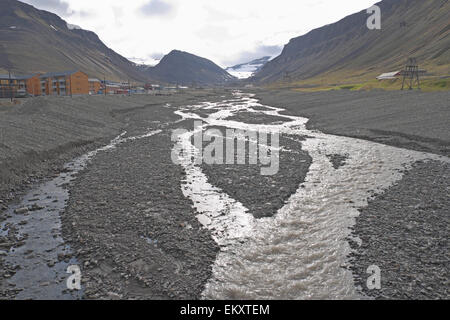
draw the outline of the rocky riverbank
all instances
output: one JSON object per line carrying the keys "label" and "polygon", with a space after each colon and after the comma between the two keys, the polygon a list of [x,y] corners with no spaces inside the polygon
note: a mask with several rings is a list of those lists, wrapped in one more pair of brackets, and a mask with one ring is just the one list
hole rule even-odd
{"label": "rocky riverbank", "polygon": [[[450,164],[431,161],[415,163],[412,169],[406,172],[402,180],[397,183],[382,194],[376,196],[370,201],[368,206],[360,210],[361,214],[357,219],[353,234],[361,239],[363,244],[359,247],[355,242],[352,246],[356,251],[351,257],[356,284],[361,287],[363,293],[377,299],[449,299],[449,249],[448,236],[450,232],[450,200],[449,196]],[[369,290],[366,284],[367,268],[372,265],[377,265],[381,271],[381,290]]]}

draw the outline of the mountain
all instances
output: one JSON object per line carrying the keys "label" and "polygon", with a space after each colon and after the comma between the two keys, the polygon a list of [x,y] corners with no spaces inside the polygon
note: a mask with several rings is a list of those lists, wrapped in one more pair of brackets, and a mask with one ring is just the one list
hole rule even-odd
{"label": "mountain", "polygon": [[305,35],[290,40],[278,57],[270,61],[254,76],[252,80],[259,83],[293,82],[330,83],[357,81],[372,79],[384,72],[399,70],[403,68],[408,57],[416,57],[421,67],[426,69],[433,75],[450,75],[450,5],[448,0],[385,0],[377,4],[380,8],[382,13],[381,30],[368,30],[366,23],[370,15],[365,10],[347,17],[335,23],[314,30]]}
{"label": "mountain", "polygon": [[272,57],[268,56],[265,57],[253,60],[249,62],[236,65],[225,69],[227,72],[236,77],[239,79],[245,79],[250,77],[262,68],[271,58]]}
{"label": "mountain", "polygon": [[37,9],[27,4],[14,0],[0,0],[0,72],[10,70],[14,73],[21,74],[26,74],[38,72],[50,72],[76,69],[87,73],[90,77],[107,78],[113,80],[125,80],[130,79],[138,81],[144,81],[148,78],[131,62],[106,46],[94,32],[84,30],[77,26],[71,25],[53,13]]}
{"label": "mountain", "polygon": [[194,85],[220,85],[236,79],[234,77],[213,62],[209,60],[183,51],[173,50],[168,55],[164,56],[158,64],[154,67],[146,67],[145,72],[148,76],[161,82],[175,84],[191,86]]}

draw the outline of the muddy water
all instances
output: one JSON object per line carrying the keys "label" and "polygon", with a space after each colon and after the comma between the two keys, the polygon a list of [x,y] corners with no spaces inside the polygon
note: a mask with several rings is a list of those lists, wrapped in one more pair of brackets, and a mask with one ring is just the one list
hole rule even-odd
{"label": "muddy water", "polygon": [[[180,161],[187,173],[186,181],[181,184],[185,195],[191,198],[199,214],[198,219],[204,226],[212,231],[215,241],[222,247],[213,268],[213,275],[202,294],[205,299],[364,299],[355,288],[351,272],[347,269],[347,257],[351,250],[348,241],[350,230],[359,214],[357,209],[367,205],[367,201],[374,193],[386,189],[402,177],[402,171],[416,161],[430,159],[450,161],[444,157],[392,147],[357,139],[329,135],[306,129],[307,118],[281,115],[281,109],[261,105],[249,95],[237,93],[235,99],[216,103],[203,103],[185,108],[177,113],[187,119],[199,119],[201,109],[220,110],[203,119],[205,124],[201,130],[210,126],[221,126],[238,129],[269,131],[278,130],[282,133],[309,137],[301,144],[314,160],[304,183],[273,218],[254,219],[242,204],[210,184],[199,166],[194,164],[190,155],[199,151],[191,144],[192,131],[181,136],[176,147],[186,151],[180,154]],[[258,125],[226,120],[239,111],[262,112],[268,115],[285,117],[286,122],[272,125]],[[328,158],[331,153],[349,156],[344,166],[336,170]],[[361,239],[352,239],[357,243],[361,243]]]}
{"label": "muddy water", "polygon": [[[68,290],[66,283],[71,274],[67,274],[67,268],[72,265],[78,265],[71,248],[65,244],[61,234],[61,222],[60,215],[64,211],[69,195],[66,185],[75,179],[77,174],[86,167],[91,159],[99,152],[105,152],[114,149],[117,145],[138,139],[149,137],[161,131],[151,131],[143,135],[125,138],[126,132],[114,139],[107,145],[84,155],[66,164],[62,173],[52,180],[39,185],[24,196],[18,204],[10,207],[6,213],[9,218],[0,225],[0,236],[7,236],[13,234],[20,244],[16,247],[11,248],[4,258],[5,264],[15,269],[16,273],[7,280],[7,285],[19,291],[15,299],[31,299],[36,300],[49,299],[53,300],[80,299],[83,294],[83,290]],[[26,212],[18,213],[24,208],[30,209]]]}

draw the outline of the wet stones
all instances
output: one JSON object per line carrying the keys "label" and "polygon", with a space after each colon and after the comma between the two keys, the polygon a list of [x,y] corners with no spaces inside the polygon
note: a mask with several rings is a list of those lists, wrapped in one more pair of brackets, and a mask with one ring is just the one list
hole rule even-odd
{"label": "wet stones", "polygon": [[64,253],[58,253],[57,258],[59,262],[63,261],[65,262],[69,262],[72,257],[72,254],[68,252]]}
{"label": "wet stones", "polygon": [[28,213],[29,210],[28,207],[23,207],[21,208],[16,209],[15,208],[14,213],[19,214],[23,214]]}
{"label": "wet stones", "polygon": [[331,155],[327,155],[328,159],[329,159],[333,166],[336,170],[340,168],[345,165],[347,160],[349,159],[349,155],[347,154],[342,155],[340,154],[329,154]]}
{"label": "wet stones", "polygon": [[30,212],[38,211],[43,209],[46,208],[38,204],[34,203],[34,204],[28,207],[23,207],[15,209],[14,212],[16,214],[22,215],[26,214]]}

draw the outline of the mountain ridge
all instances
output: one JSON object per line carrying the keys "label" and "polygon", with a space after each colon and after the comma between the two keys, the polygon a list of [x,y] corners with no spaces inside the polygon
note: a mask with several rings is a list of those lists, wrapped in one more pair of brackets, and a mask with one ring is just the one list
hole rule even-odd
{"label": "mountain ridge", "polygon": [[264,84],[297,81],[323,83],[335,83],[341,81],[358,81],[370,79],[384,72],[402,69],[408,57],[413,56],[417,57],[420,65],[424,66],[433,74],[449,74],[450,49],[450,28],[448,22],[450,7],[448,0],[385,0],[377,3],[382,13],[382,23],[381,30],[369,30],[366,25],[369,14],[364,10],[346,17],[336,22],[311,31],[304,35],[291,39],[279,56],[269,62],[258,72],[252,77],[252,81]]}
{"label": "mountain ridge", "polygon": [[234,80],[236,80],[233,76],[210,60],[181,50],[172,50],[169,54],[165,55],[157,65],[153,67],[146,67],[145,72],[150,77],[159,81],[167,83],[192,86],[199,85],[222,85]]}
{"label": "mountain ridge", "polygon": [[57,15],[47,11],[37,9],[30,5],[14,0],[0,0],[1,7],[0,14],[0,59],[1,63],[0,67],[4,70],[10,70],[15,73],[27,73],[49,72],[76,69],[84,72],[93,77],[103,78],[103,76],[113,80],[122,80],[131,79],[137,81],[144,81],[148,80],[147,76],[143,75],[130,61],[105,45],[95,33],[69,24]]}
{"label": "mountain ridge", "polygon": [[202,85],[220,85],[236,79],[210,60],[179,50],[173,50],[167,55],[155,66],[139,65],[122,56],[104,44],[96,33],[83,29],[78,26],[70,24],[55,14],[44,10],[40,10],[32,6],[16,0],[0,0],[1,9],[0,14],[0,73],[11,72],[17,74],[25,74],[55,72],[75,69],[86,73],[91,77],[119,81],[157,82],[187,85],[195,84]]}

